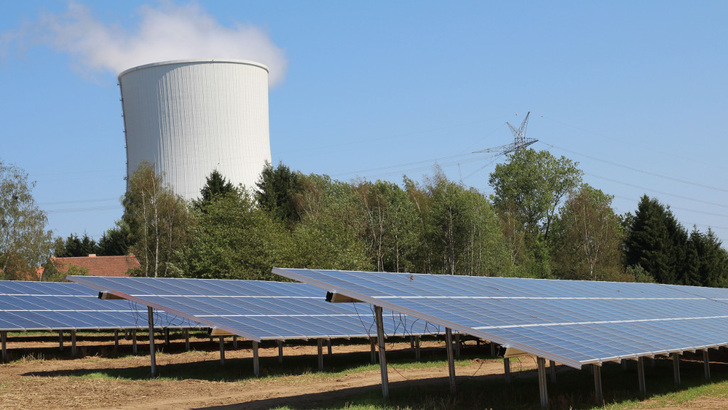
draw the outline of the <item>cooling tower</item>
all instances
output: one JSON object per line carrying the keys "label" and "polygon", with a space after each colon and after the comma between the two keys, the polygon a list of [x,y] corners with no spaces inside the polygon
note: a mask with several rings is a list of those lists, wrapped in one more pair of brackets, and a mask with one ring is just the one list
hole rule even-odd
{"label": "cooling tower", "polygon": [[254,188],[266,161],[271,162],[269,135],[268,93],[268,68],[258,63],[233,60],[186,60],[150,64],[128,69],[119,75],[125,128],[127,159],[127,176],[131,176],[143,160],[151,163],[174,192],[189,200],[200,197],[200,191],[212,171],[216,170],[235,185],[241,183],[249,189]]}

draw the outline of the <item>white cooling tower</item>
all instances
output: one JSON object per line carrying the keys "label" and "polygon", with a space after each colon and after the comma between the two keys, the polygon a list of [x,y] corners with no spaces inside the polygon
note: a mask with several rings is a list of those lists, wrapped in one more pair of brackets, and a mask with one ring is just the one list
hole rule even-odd
{"label": "white cooling tower", "polygon": [[268,70],[266,66],[252,62],[232,60],[186,60],[150,64],[129,69],[119,74],[127,148],[127,176],[131,176],[143,160],[151,163],[174,192],[186,199],[198,198],[208,176],[215,169],[235,185],[240,183],[253,190],[266,161],[271,162],[269,133],[268,90]]}

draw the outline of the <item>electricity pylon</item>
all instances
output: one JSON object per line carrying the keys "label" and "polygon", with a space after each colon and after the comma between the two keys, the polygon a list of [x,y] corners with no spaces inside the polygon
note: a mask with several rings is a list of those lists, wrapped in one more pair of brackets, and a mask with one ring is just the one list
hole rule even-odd
{"label": "electricity pylon", "polygon": [[514,126],[507,122],[507,124],[514,136],[514,141],[513,143],[478,151],[472,153],[497,153],[497,155],[505,155],[525,148],[538,141],[537,139],[530,138],[526,138],[525,135],[530,112],[528,112],[520,127],[517,130]]}

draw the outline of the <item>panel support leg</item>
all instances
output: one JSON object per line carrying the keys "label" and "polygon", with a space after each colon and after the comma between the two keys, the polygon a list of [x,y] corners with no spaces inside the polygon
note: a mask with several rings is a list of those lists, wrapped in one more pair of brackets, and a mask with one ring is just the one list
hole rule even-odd
{"label": "panel support leg", "polygon": [[327,340],[327,346],[328,352],[327,352],[330,359],[332,356],[332,342],[330,338],[328,339]]}
{"label": "panel support leg", "polygon": [[371,339],[370,337],[371,362],[371,364],[376,364],[377,361],[376,356],[377,358],[375,346],[376,344],[376,340],[373,336]]}
{"label": "panel support leg", "polygon": [[152,377],[157,377],[156,360],[156,349],[154,341],[154,313],[152,307],[148,307],[148,311],[149,341],[150,357],[151,369],[151,373]]}
{"label": "panel support leg", "polygon": [[457,333],[454,338],[455,340],[455,358],[459,359],[460,357],[460,352],[461,348],[460,343],[460,335],[461,334]]}
{"label": "panel support leg", "polygon": [[164,343],[165,347],[168,347],[170,342],[170,336],[169,328],[164,327],[166,328],[163,329],[164,335]]}
{"label": "panel support leg", "polygon": [[625,359],[621,359],[621,362],[623,370],[627,370],[628,365],[628,361]]}
{"label": "panel support leg", "polygon": [[421,357],[420,348],[420,336],[415,336],[414,339],[415,359],[419,362]]}
{"label": "panel support leg", "polygon": [[234,335],[233,338],[233,348],[236,349],[238,348],[238,340],[237,336]]}
{"label": "panel support leg", "polygon": [[8,361],[7,352],[7,333],[6,331],[2,331],[1,333],[0,331],[0,337],[2,345],[2,359],[3,363]]}
{"label": "panel support leg", "polygon": [[137,343],[137,331],[136,329],[132,329],[132,345],[133,354],[135,354],[135,356],[138,352]]}
{"label": "panel support leg", "polygon": [[674,379],[674,384],[678,387],[681,383],[680,368],[680,355],[677,353],[673,353],[672,356],[673,365]]}
{"label": "panel support leg", "polygon": [[224,337],[220,336],[222,337],[219,337],[219,343],[220,357],[220,361],[221,365],[224,365],[225,363],[225,356],[224,341]]}
{"label": "panel support leg", "polygon": [[537,357],[538,370],[539,388],[540,399],[540,403],[542,408],[548,408],[548,398],[546,377],[545,362],[545,358]]}
{"label": "panel support leg", "polygon": [[645,398],[646,394],[645,374],[644,371],[644,361],[643,357],[639,357],[637,361],[638,371],[638,379],[640,395]]}
{"label": "panel support leg", "polygon": [[278,348],[278,362],[281,363],[283,362],[283,342],[282,340],[278,340],[277,342]]}
{"label": "panel support leg", "polygon": [[495,357],[497,353],[496,350],[496,344],[493,342],[489,342],[490,348],[490,355],[493,357]]}
{"label": "panel support leg", "polygon": [[119,343],[118,330],[115,330],[114,333],[114,344],[115,342],[114,348],[115,353],[118,349]]}
{"label": "panel support leg", "polygon": [[384,399],[388,399],[389,395],[388,377],[384,335],[382,312],[382,306],[375,306],[374,308],[376,317],[377,337],[382,385],[382,391]]}
{"label": "panel support leg", "polygon": [[252,342],[253,352],[253,359],[254,375],[258,378],[260,374],[259,357],[259,346],[258,342],[254,341]]}
{"label": "panel support leg", "polygon": [[601,372],[601,366],[597,366],[596,364],[593,364],[594,377],[595,391],[595,398],[598,405],[601,406],[603,401],[602,383]]}
{"label": "panel support leg", "polygon": [[710,377],[709,357],[709,350],[707,349],[703,351],[704,370],[704,374],[705,380],[710,380],[711,376]]}
{"label": "panel support leg", "polygon": [[552,383],[556,383],[556,366],[554,361],[552,360],[550,360],[550,375],[551,381]]}
{"label": "panel support leg", "polygon": [[190,351],[190,343],[189,330],[190,329],[186,328],[182,331],[184,332],[185,344],[186,351]]}
{"label": "panel support leg", "polygon": [[450,392],[454,394],[456,390],[455,379],[455,373],[453,353],[453,343],[452,332],[450,328],[446,328],[446,346],[448,362]]}
{"label": "panel support leg", "polygon": [[59,331],[59,350],[62,351],[63,349],[63,331]]}
{"label": "panel support leg", "polygon": [[323,371],[323,339],[318,338],[320,339],[317,339],[317,343],[318,363],[318,368],[319,372]]}
{"label": "panel support leg", "polygon": [[505,358],[503,359],[504,369],[504,374],[506,383],[510,384],[511,382],[511,373],[510,362],[509,358]]}
{"label": "panel support leg", "polygon": [[74,358],[77,354],[76,341],[76,332],[75,330],[71,330],[71,334],[72,348],[71,353]]}

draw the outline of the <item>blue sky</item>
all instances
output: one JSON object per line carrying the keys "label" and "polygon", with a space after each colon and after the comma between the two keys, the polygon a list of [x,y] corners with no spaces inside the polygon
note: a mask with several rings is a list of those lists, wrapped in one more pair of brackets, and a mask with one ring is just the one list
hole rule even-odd
{"label": "blue sky", "polygon": [[[401,182],[403,174],[421,182],[438,163],[450,178],[489,194],[488,175],[503,158],[471,152],[507,143],[513,138],[505,123],[519,124],[529,110],[531,114],[527,136],[541,140],[532,147],[577,161],[589,184],[615,197],[612,205],[618,213],[634,212],[643,193],[668,204],[685,228],[712,229],[727,246],[728,240],[728,58],[726,51],[728,3],[720,1],[682,2],[660,1],[559,2],[411,1],[390,2],[292,1],[259,2],[221,1],[205,2],[81,1],[69,7],[85,6],[95,26],[134,37],[143,27],[145,12],[191,8],[212,25],[211,30],[234,32],[242,27],[261,31],[282,55],[279,80],[270,90],[270,133],[273,160],[305,173],[327,174],[340,180],[383,179]],[[123,214],[119,201],[125,188],[125,152],[120,97],[115,70],[93,65],[89,58],[66,47],[42,23],[68,12],[68,1],[6,2],[0,15],[0,159],[25,169],[36,183],[35,200],[49,215],[49,227],[59,236],[85,232],[97,239]],[[242,59],[256,59],[248,55],[234,55]]]}

